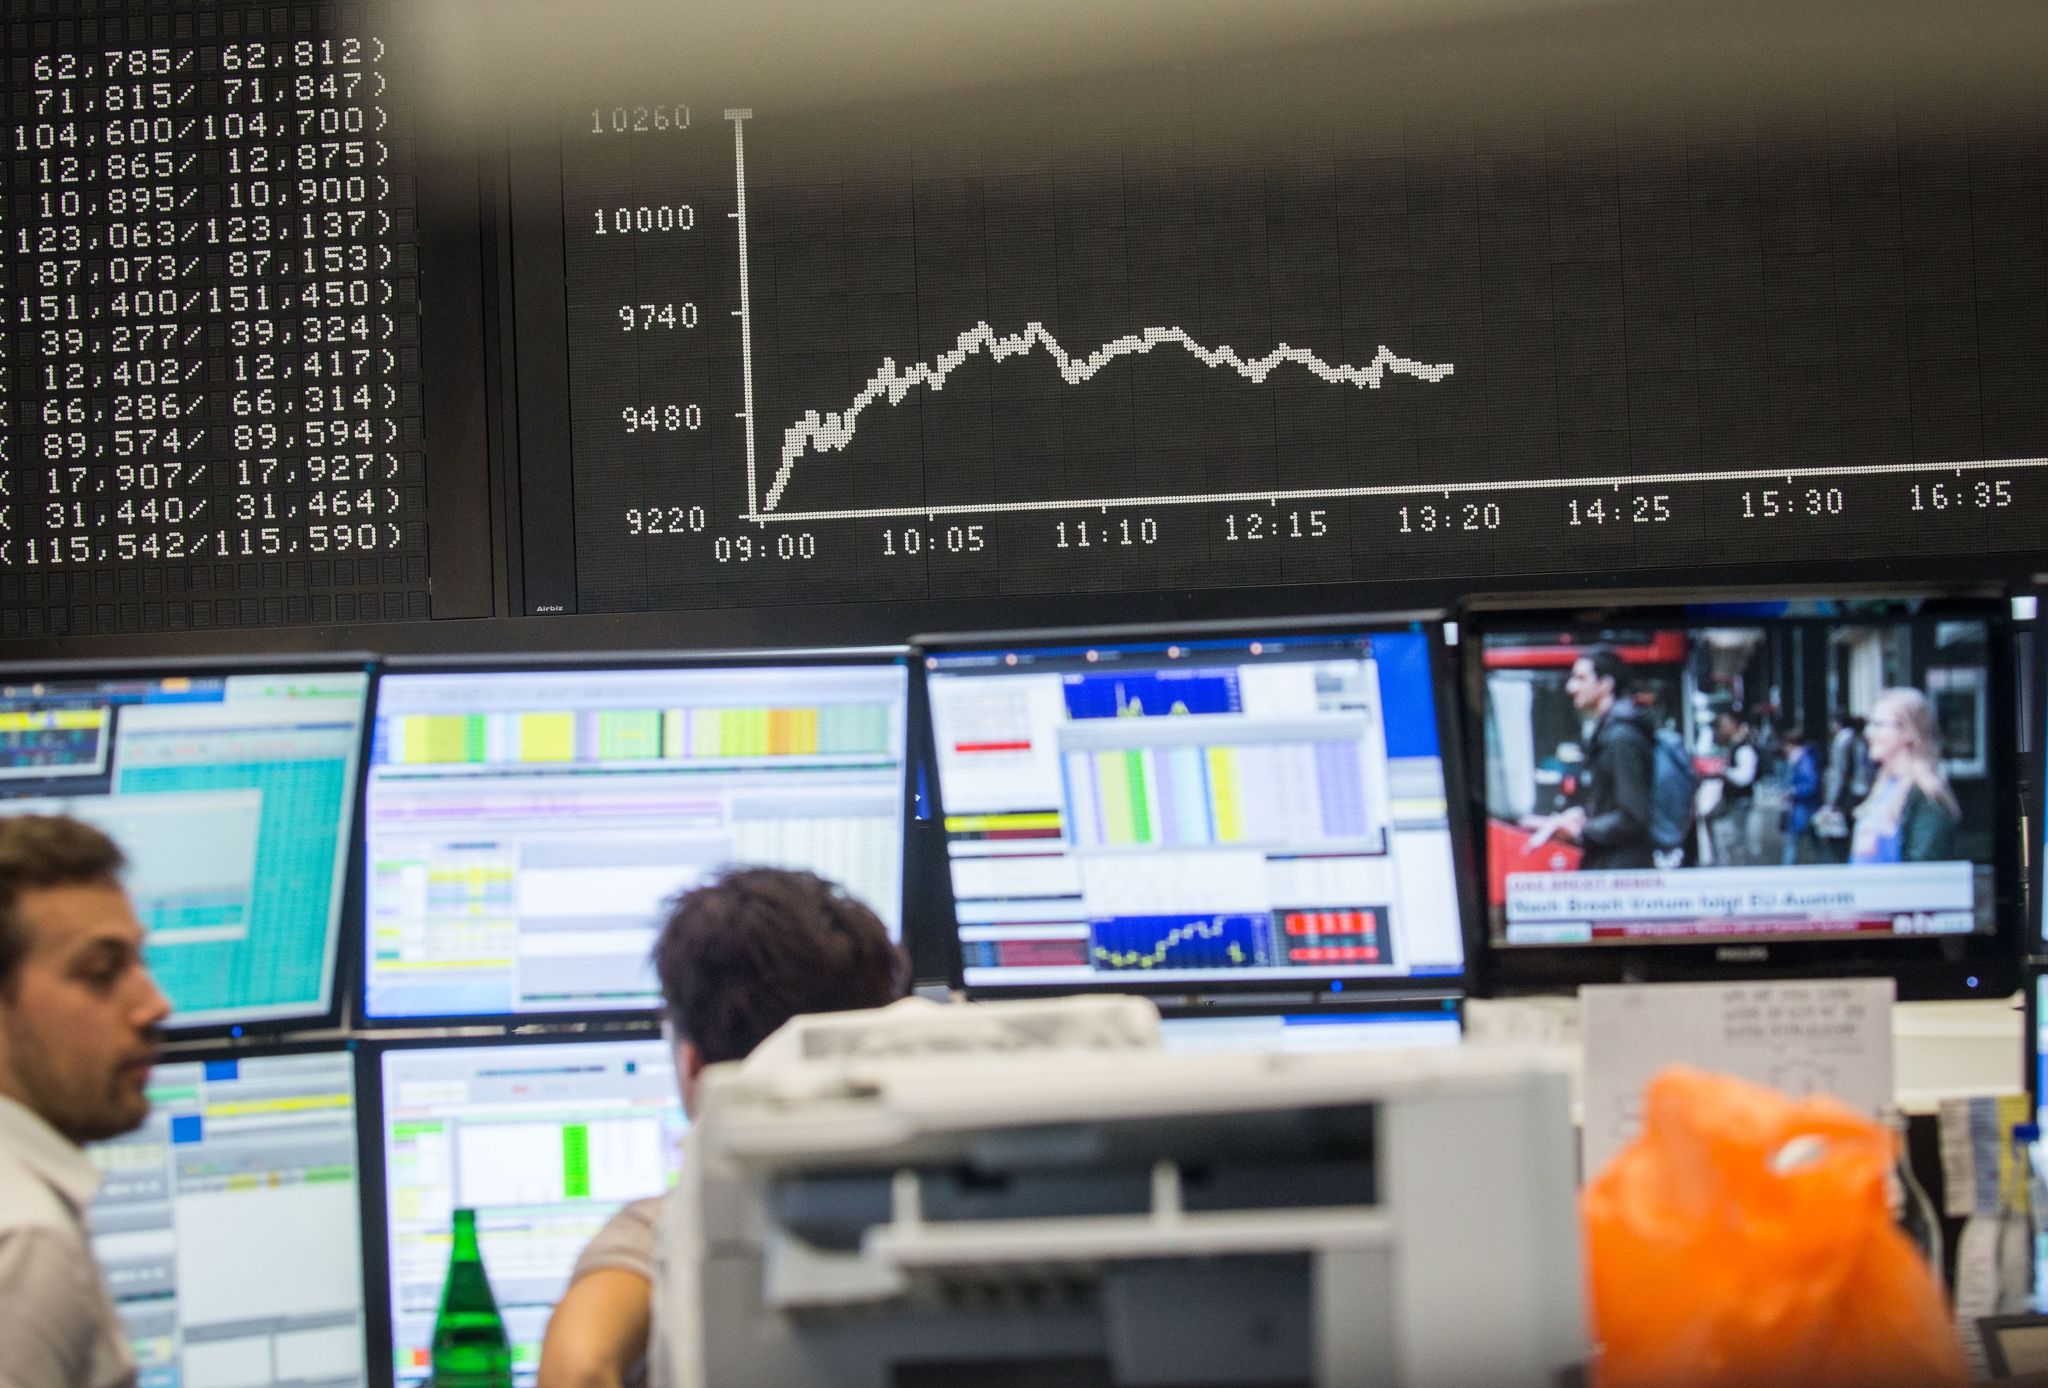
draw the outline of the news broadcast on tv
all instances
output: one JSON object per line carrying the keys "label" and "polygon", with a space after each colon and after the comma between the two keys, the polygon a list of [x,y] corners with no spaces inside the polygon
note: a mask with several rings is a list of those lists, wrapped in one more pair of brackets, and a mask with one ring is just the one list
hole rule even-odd
{"label": "news broadcast on tv", "polygon": [[1737,614],[1566,630],[1486,631],[1481,640],[1485,690],[1484,759],[1489,924],[1494,942],[1508,947],[1678,943],[1968,934],[1993,931],[1993,690],[1987,622],[1900,615],[1792,615],[1744,610]]}

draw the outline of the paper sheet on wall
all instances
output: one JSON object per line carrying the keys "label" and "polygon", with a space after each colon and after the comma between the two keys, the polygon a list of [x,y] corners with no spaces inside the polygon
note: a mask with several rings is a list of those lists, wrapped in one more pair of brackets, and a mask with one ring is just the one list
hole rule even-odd
{"label": "paper sheet on wall", "polygon": [[1945,1215],[1956,1218],[1999,1213],[2000,1193],[2011,1163],[2010,1130],[2032,1116],[2029,1097],[2021,1094],[1944,1099],[1939,1107],[1939,1133],[1943,1175]]}
{"label": "paper sheet on wall", "polygon": [[2001,1195],[2012,1164],[2010,1133],[2013,1125],[2031,1118],[2031,1102],[2026,1094],[2011,1094],[1943,1100],[1939,1113],[1945,1215],[1968,1219],[1958,1240],[1953,1301],[1959,1333],[1974,1381],[1990,1377],[1987,1355],[1976,1325],[1978,1318],[1996,1314],[1998,1299],[1997,1241]]}
{"label": "paper sheet on wall", "polygon": [[1643,1088],[1657,1072],[1675,1063],[1727,1073],[1796,1095],[1827,1093],[1873,1115],[1893,1098],[1892,979],[1725,984],[1605,985],[1580,989],[1585,1067],[1582,1172],[1589,1181],[1641,1128]]}
{"label": "paper sheet on wall", "polygon": [[1971,1215],[1958,1239],[1953,1297],[1954,1319],[1973,1382],[1983,1382],[1991,1377],[1987,1353],[1975,1326],[1978,1318],[1995,1314],[1998,1298],[1997,1243],[1999,1224],[1996,1215]]}

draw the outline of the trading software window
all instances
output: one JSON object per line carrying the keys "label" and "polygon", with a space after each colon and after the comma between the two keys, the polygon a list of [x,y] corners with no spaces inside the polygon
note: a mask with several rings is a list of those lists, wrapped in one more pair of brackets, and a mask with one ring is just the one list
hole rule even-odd
{"label": "trading software window", "polygon": [[357,671],[38,683],[0,688],[0,811],[69,814],[93,822],[114,838],[130,858],[125,880],[146,930],[151,969],[176,1009],[174,1024],[230,1023],[318,1015],[329,1007],[368,675]]}
{"label": "trading software window", "polygon": [[352,1058],[343,1052],[159,1065],[150,1077],[151,1117],[136,1133],[94,1146],[89,1153],[105,1177],[90,1214],[94,1248],[135,1348],[141,1388],[186,1388],[206,1384],[292,1385],[296,1388],[356,1388],[365,1383],[365,1344]]}
{"label": "trading software window", "polygon": [[927,665],[955,907],[968,987],[1063,986],[1452,975],[1463,965],[1451,840],[1426,636],[1409,630],[1369,636],[935,653]]}
{"label": "trading software window", "polygon": [[730,864],[813,869],[868,903],[895,934],[900,923],[907,671],[894,665],[756,669],[386,676],[380,689],[367,800],[367,1015],[383,1017],[527,1013],[652,1006],[657,992],[648,957],[663,901]]}
{"label": "trading software window", "polygon": [[515,1367],[522,1383],[531,1383],[547,1319],[562,1294],[577,1255],[615,1212],[631,1200],[663,1194],[675,1181],[685,1127],[672,1052],[662,1040],[399,1049],[382,1056],[383,1132],[394,1364],[398,1383],[423,1382],[434,1317],[447,1270],[452,1209],[476,1209],[481,1253],[515,1350]]}

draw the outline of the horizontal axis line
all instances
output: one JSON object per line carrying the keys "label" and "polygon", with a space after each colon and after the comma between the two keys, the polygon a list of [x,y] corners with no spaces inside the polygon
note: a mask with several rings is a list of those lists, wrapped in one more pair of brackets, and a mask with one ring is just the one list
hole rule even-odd
{"label": "horizontal axis line", "polygon": [[1027,502],[1000,502],[810,511],[750,511],[739,518],[754,523],[922,517],[1210,504],[1231,504],[1390,496],[1449,496],[1454,494],[1634,487],[1691,483],[1920,474],[2048,467],[2048,457],[1930,463],[1847,465],[1785,469],[1751,469],[1613,476],[1287,490],[1255,490],[1193,495],[1155,495]]}

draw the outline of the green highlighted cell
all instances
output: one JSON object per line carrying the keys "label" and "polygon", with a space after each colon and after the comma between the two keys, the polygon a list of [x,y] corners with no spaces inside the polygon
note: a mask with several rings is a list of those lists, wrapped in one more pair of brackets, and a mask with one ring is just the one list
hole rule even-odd
{"label": "green highlighted cell", "polygon": [[604,710],[597,714],[598,756],[601,761],[657,759],[662,755],[662,714],[656,710]]}
{"label": "green highlighted cell", "polygon": [[565,1199],[587,1199],[590,1195],[589,1136],[588,1126],[584,1124],[569,1124],[562,1128],[564,1187]]}

